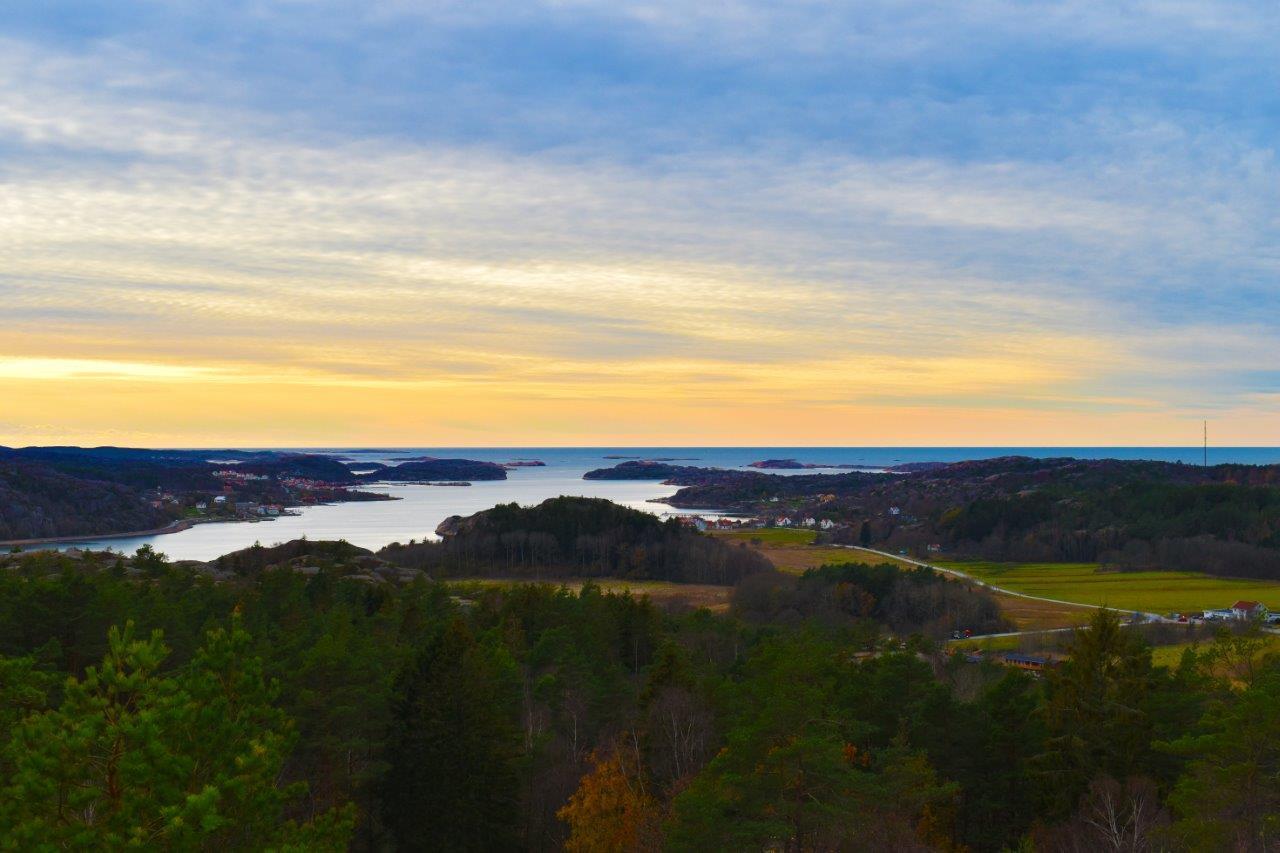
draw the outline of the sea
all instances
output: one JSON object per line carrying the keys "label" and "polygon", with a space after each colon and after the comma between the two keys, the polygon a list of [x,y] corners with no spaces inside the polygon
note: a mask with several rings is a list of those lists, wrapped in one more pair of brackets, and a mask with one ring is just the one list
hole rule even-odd
{"label": "sea", "polygon": [[[1044,458],[1067,457],[1098,459],[1152,460],[1201,464],[1206,456],[1202,447],[800,447],[446,448],[405,447],[401,448],[270,448],[335,455],[359,470],[361,463],[393,463],[412,457],[462,458],[503,463],[540,460],[545,466],[510,468],[506,481],[478,481],[467,487],[387,483],[364,487],[399,498],[393,501],[353,502],[299,508],[296,515],[261,521],[198,524],[180,532],[157,535],[67,540],[33,547],[111,550],[127,554],[146,544],[176,560],[206,560],[259,543],[269,545],[301,538],[347,541],[372,551],[394,542],[433,539],[439,522],[452,515],[467,515],[507,502],[532,505],[556,495],[598,497],[659,515],[696,514],[715,518],[715,511],[677,510],[660,502],[677,490],[658,481],[583,480],[586,471],[636,459],[665,460],[677,464],[746,470],[752,462],[770,459],[792,459],[805,464],[831,467],[769,471],[780,475],[858,470],[873,471],[908,462],[951,462],[1016,455]],[[1280,447],[1208,448],[1209,464],[1280,464]]]}

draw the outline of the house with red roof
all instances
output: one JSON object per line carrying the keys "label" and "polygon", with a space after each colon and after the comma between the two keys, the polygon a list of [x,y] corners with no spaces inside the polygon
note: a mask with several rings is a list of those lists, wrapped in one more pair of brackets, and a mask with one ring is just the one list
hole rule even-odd
{"label": "house with red roof", "polygon": [[1266,617],[1268,612],[1267,608],[1259,602],[1242,600],[1233,604],[1230,609],[1235,618],[1243,620],[1249,620],[1257,618],[1261,619]]}

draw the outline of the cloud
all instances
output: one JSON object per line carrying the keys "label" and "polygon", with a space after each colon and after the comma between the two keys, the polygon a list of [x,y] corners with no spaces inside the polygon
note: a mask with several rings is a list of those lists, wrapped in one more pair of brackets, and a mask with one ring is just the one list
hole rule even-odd
{"label": "cloud", "polygon": [[230,3],[213,18],[192,3],[103,3],[73,28],[35,4],[19,3],[0,37],[0,348],[10,382],[159,379],[405,390],[451,388],[498,398],[650,401],[707,399],[723,409],[782,401],[798,410],[924,404],[951,410],[1166,412],[1265,406],[1276,379],[1255,370],[1277,346],[1280,169],[1274,151],[1277,62],[1261,37],[1277,14],[1256,4],[1147,2],[1116,8],[1073,2],[778,4],[571,3]]}

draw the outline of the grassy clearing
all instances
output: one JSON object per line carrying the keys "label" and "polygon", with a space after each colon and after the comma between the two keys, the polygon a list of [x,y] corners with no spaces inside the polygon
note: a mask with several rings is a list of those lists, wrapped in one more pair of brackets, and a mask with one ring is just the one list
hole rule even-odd
{"label": "grassy clearing", "polygon": [[[1189,648],[1196,648],[1202,652],[1212,645],[1212,640],[1204,640],[1194,643],[1190,642],[1154,647],[1153,652],[1153,662],[1157,665],[1172,667],[1177,667],[1181,661],[1184,652]],[[1260,663],[1268,656],[1280,654],[1280,636],[1267,635],[1262,638],[1262,644],[1254,656],[1255,663]]]}
{"label": "grassy clearing", "polygon": [[[605,578],[591,579],[602,591],[615,593],[628,592],[637,597],[646,596],[655,604],[663,607],[677,605],[699,608],[704,607],[714,612],[727,612],[732,594],[732,587],[692,584],[681,584],[659,581],[635,581]],[[460,579],[448,581],[451,586],[509,586],[525,583],[537,583],[565,587],[577,593],[587,582],[587,578],[535,580],[520,578],[516,579]]]}
{"label": "grassy clearing", "polygon": [[[812,531],[782,530],[755,531],[780,534],[772,542],[764,540],[752,544],[781,571],[797,574],[828,564],[849,564],[874,565],[889,563],[908,569],[914,566],[900,560],[855,549],[798,544],[802,536],[812,536]],[[1002,612],[1017,630],[1024,631],[1076,626],[1087,622],[1093,610],[1066,604],[1034,601],[994,592]],[[716,535],[736,538],[750,543],[751,537],[746,531],[729,534],[720,533]]]}
{"label": "grassy clearing", "polygon": [[1020,631],[1031,631],[1085,625],[1091,618],[1095,609],[1069,604],[1060,604],[1026,599],[1001,593],[993,593],[998,601],[1002,614],[1014,625],[1014,629]]}
{"label": "grassy clearing", "polygon": [[774,538],[752,541],[753,537],[744,532],[728,534],[720,533],[716,535],[745,542],[767,557],[779,570],[796,574],[824,565],[847,564],[876,565],[890,563],[906,568],[911,566],[894,558],[884,557],[855,549],[808,544],[815,534],[811,531],[799,530],[763,530],[751,532],[772,533],[780,534]]}
{"label": "grassy clearing", "polygon": [[1280,583],[1268,581],[1234,580],[1187,572],[1104,572],[1095,564],[1051,563],[1022,564],[982,562],[937,563],[1016,592],[1087,604],[1104,605],[1120,609],[1156,612],[1187,612],[1226,607],[1241,599],[1260,601],[1273,609],[1280,609]]}
{"label": "grassy clearing", "polygon": [[757,549],[772,562],[781,571],[800,574],[807,570],[824,565],[847,564],[876,565],[894,561],[851,549],[829,548],[819,546],[801,547],[776,547],[762,546]]}
{"label": "grassy clearing", "polygon": [[789,545],[800,546],[812,544],[816,540],[817,531],[806,529],[778,528],[759,528],[757,529],[726,531],[714,531],[711,535],[729,540],[749,542],[756,540],[768,545]]}
{"label": "grassy clearing", "polygon": [[1014,636],[983,638],[979,637],[957,642],[950,643],[947,649],[962,651],[1007,652],[1018,651],[1022,646],[1022,638]]}

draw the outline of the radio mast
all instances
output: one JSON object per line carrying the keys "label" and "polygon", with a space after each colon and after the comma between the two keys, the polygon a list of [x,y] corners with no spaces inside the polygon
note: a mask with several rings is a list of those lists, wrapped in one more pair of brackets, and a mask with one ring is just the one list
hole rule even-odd
{"label": "radio mast", "polygon": [[1207,419],[1203,423],[1203,448],[1204,446],[1203,455],[1203,464],[1207,469]]}

